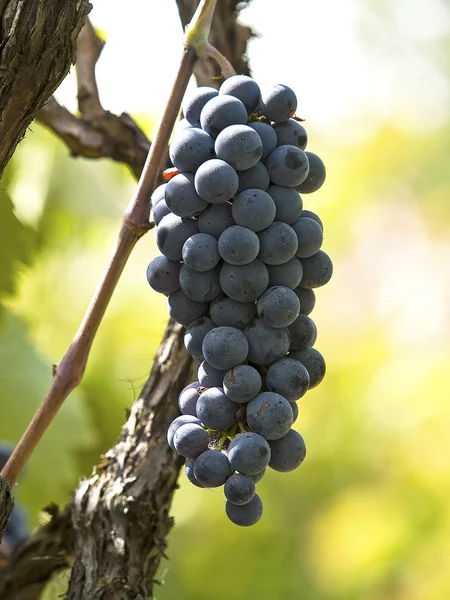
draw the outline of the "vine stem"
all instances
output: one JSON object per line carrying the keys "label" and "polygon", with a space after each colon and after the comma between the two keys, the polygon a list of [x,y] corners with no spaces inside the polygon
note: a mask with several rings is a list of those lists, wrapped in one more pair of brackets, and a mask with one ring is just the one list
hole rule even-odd
{"label": "vine stem", "polygon": [[84,373],[91,347],[98,329],[123,270],[136,243],[151,227],[149,222],[150,206],[150,196],[156,186],[166,153],[168,142],[181,106],[182,99],[198,58],[204,55],[204,49],[209,46],[208,40],[212,16],[217,0],[201,0],[190,24],[186,30],[185,46],[180,64],[169,98],[147,158],[135,192],[126,210],[118,237],[114,248],[82,321],[69,347],[58,366],[54,367],[54,377],[49,391],[36,412],[1,473],[2,477],[13,487],[25,465],[64,401],[80,382]]}

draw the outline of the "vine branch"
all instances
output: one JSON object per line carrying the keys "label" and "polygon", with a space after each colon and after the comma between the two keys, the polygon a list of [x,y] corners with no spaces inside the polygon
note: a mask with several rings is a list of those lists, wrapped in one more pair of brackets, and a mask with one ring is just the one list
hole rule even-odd
{"label": "vine branch", "polygon": [[83,319],[66,353],[56,368],[52,384],[48,393],[13,452],[2,472],[2,476],[8,481],[11,487],[15,484],[23,468],[62,404],[69,394],[79,383],[83,375],[92,343],[124,267],[136,243],[149,229],[150,196],[156,185],[170,135],[180,108],[182,99],[198,56],[192,47],[186,47],[184,51],[173,88],[154,141],[151,147],[134,195],[126,210],[118,239]]}
{"label": "vine branch", "polygon": [[[39,530],[12,556],[6,569],[0,571],[0,600],[37,600],[51,574],[72,563],[74,554],[76,558],[71,580],[70,599],[93,598],[93,589],[98,593],[98,597],[131,600],[151,596],[159,561],[164,552],[167,534],[174,522],[168,514],[182,460],[167,447],[165,436],[168,424],[176,414],[178,392],[190,379],[191,360],[183,347],[183,328],[170,322],[150,376],[133,408],[129,421],[125,426],[118,444],[109,451],[105,462],[91,478],[82,482],[74,499],[61,514],[54,514],[49,523]],[[143,155],[139,144],[144,136],[137,126],[130,136],[122,138],[122,128],[113,127],[107,132],[97,126],[99,122],[76,117],[52,101],[49,107],[54,113],[46,124],[61,137],[71,151],[85,155],[85,135],[97,134],[103,141],[92,157],[103,156],[126,162],[137,176],[140,170],[136,157]],[[252,30],[236,22],[238,10],[246,3],[235,0],[222,0],[217,6],[210,41],[229,57],[238,72],[249,74],[245,53],[246,45]],[[198,61],[195,70],[198,84],[218,86],[217,71],[212,70],[212,61]],[[188,23],[197,5],[197,0],[176,0],[184,26]],[[58,107],[68,113],[58,119],[53,118]],[[111,148],[120,149],[122,159],[111,152]],[[60,134],[62,124],[66,129],[70,123],[71,131]],[[149,565],[142,578],[142,565]],[[130,587],[120,585],[124,581],[132,583]]]}
{"label": "vine branch", "polygon": [[[205,25],[203,15],[205,11],[209,13],[216,0],[201,0],[200,7],[189,26],[189,30],[194,36],[192,43],[187,39],[180,64],[171,93],[154,140],[148,155],[134,195],[127,207],[117,241],[96,290],[78,330],[67,351],[55,371],[53,381],[49,391],[13,452],[2,472],[2,476],[13,487],[26,463],[65,399],[80,382],[84,372],[92,343],[121,274],[136,243],[149,229],[150,195],[156,186],[170,136],[181,105],[182,99],[198,58],[197,46],[204,45],[209,35],[210,22]],[[96,86],[88,86],[89,90],[87,94],[82,93],[82,105],[87,113],[95,115],[102,110],[99,100]],[[85,68],[81,70],[83,84],[87,81],[92,82],[93,72],[96,58],[92,59],[92,52],[82,52]],[[88,27],[82,41],[85,48],[92,46],[95,31]]]}

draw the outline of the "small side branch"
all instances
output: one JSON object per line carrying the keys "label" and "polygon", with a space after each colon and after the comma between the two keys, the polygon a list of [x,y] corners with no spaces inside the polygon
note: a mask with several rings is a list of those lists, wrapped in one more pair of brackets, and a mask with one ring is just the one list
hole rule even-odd
{"label": "small side branch", "polygon": [[104,111],[100,102],[98,88],[95,73],[95,67],[105,43],[100,39],[92,25],[89,19],[86,23],[79,36],[78,41],[78,49],[76,67],[78,90],[78,104],[81,116],[85,118],[98,118]]}
{"label": "small side branch", "polygon": [[74,157],[79,156],[90,158],[108,158],[128,165],[136,178],[140,177],[150,146],[150,142],[143,132],[132,118],[126,112],[119,115],[104,111],[96,117],[90,119],[78,118],[60,104],[52,96],[42,109],[37,113],[36,120],[50,129],[64,142]]}

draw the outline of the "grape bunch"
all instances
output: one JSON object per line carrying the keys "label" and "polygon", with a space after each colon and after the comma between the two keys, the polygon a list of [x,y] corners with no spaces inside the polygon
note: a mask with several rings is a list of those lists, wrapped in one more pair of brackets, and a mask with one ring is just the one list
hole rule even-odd
{"label": "grape bunch", "polygon": [[306,150],[307,133],[295,115],[297,100],[293,91],[285,85],[277,85],[263,93],[252,78],[238,74],[225,80],[219,90],[202,86],[183,100],[184,118],[178,124],[169,152],[173,165],[168,182],[155,189],[152,198],[157,244],[162,254],[149,264],[146,278],[153,289],[168,296],[168,310],[173,319],[187,328],[183,342],[198,366],[197,380],[186,387],[179,396],[180,415],[170,425],[167,436],[169,447],[187,459],[185,468],[188,479],[197,487],[212,488],[224,485],[227,517],[238,526],[254,525],[262,516],[262,502],[254,487],[268,467],[284,473],[300,466],[306,454],[304,439],[292,426],[298,415],[297,400],[323,380],[326,365],[320,352],[312,347],[316,340],[316,327],[309,315],[315,306],[314,289],[328,283],[332,274],[332,261],[322,249],[323,225],[318,215],[304,209],[300,193],[314,193],[325,181],[325,166],[317,155]]}

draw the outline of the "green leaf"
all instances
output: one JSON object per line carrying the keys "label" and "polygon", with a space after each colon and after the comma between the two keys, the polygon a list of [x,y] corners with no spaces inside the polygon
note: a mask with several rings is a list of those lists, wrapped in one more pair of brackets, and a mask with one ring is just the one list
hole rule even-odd
{"label": "green leaf", "polygon": [[[95,435],[80,392],[76,390],[66,401],[34,452],[15,491],[18,501],[27,509],[33,523],[42,508],[53,502],[60,504],[66,504],[81,475],[78,454],[93,446],[95,442]],[[37,353],[30,340],[27,324],[18,317],[6,312],[0,326],[0,383],[1,387],[0,404],[0,439],[15,444],[25,430],[37,408],[49,389],[52,378],[52,364]]]}
{"label": "green leaf", "polygon": [[0,305],[5,297],[13,294],[16,288],[17,277],[24,267],[30,264],[33,254],[35,243],[35,234],[32,229],[23,225],[18,219],[14,213],[14,208],[12,202],[8,196],[4,191],[0,191]]}

